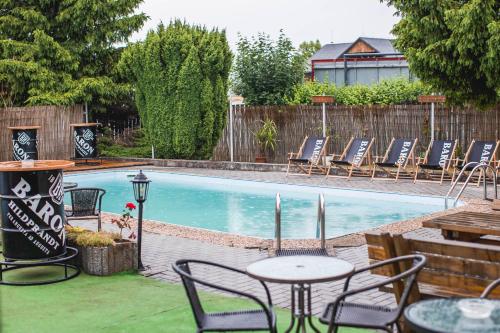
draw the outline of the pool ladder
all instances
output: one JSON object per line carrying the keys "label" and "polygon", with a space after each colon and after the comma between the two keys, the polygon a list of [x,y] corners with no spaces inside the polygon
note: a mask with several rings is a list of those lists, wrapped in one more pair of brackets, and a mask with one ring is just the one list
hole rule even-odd
{"label": "pool ladder", "polygon": [[497,171],[491,166],[485,163],[469,162],[463,168],[459,174],[456,179],[452,184],[448,192],[445,197],[445,208],[448,209],[448,200],[458,183],[463,174],[467,169],[469,167],[476,165],[470,172],[453,202],[453,207],[456,207],[459,199],[465,190],[475,172],[478,170],[480,171],[479,178],[478,187],[481,180],[481,174],[483,179],[483,199],[486,200],[488,199],[487,194],[487,171],[491,171],[493,176],[494,199],[498,199],[497,178]]}
{"label": "pool ladder", "polygon": [[275,210],[275,228],[276,250],[276,256],[295,255],[319,255],[328,256],[326,248],[325,225],[325,202],[323,194],[319,194],[318,201],[318,212],[316,230],[316,239],[320,239],[320,248],[304,248],[286,249],[282,249],[281,242],[281,200],[280,193],[276,193]]}

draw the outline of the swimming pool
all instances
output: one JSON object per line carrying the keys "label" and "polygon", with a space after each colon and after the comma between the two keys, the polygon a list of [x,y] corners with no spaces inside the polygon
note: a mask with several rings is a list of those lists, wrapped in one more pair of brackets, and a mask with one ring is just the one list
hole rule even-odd
{"label": "swimming pool", "polygon": [[[152,180],[148,199],[145,204],[144,218],[180,225],[264,238],[274,238],[274,212],[276,192],[280,192],[282,204],[282,237],[287,238],[316,238],[317,202],[319,193],[324,193],[326,210],[326,236],[329,238],[369,229],[385,224],[417,217],[438,211],[444,210],[444,198],[406,195],[378,192],[271,183],[198,176],[152,171],[144,172]],[[137,171],[107,171],[91,173],[64,175],[65,181],[77,182],[80,187],[102,187],[107,192],[103,199],[103,211],[121,213],[126,202],[134,202],[132,187],[130,181]]]}

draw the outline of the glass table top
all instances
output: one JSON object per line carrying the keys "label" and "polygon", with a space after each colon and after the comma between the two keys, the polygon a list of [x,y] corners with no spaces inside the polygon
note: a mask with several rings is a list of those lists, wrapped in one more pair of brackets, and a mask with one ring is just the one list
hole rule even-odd
{"label": "glass table top", "polygon": [[435,299],[423,301],[409,305],[405,311],[405,317],[416,332],[445,333],[500,333],[500,300],[490,300],[495,307],[488,318],[482,319],[472,319],[464,316],[462,312],[457,305],[460,300],[459,298],[452,298],[448,299]]}

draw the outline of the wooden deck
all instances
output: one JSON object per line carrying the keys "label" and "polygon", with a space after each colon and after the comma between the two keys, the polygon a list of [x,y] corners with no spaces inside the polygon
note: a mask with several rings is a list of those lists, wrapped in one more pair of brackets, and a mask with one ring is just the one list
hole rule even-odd
{"label": "wooden deck", "polygon": [[88,163],[77,162],[75,166],[63,169],[66,172],[72,172],[81,171],[96,170],[117,168],[130,167],[152,165],[152,163],[146,162],[129,162],[109,160],[103,159],[101,164],[101,160],[89,160]]}

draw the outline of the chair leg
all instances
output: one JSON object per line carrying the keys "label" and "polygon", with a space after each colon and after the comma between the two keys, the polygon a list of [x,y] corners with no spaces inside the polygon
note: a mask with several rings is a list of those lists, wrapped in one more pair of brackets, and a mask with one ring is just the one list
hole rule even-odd
{"label": "chair leg", "polygon": [[330,174],[331,168],[331,162],[327,169],[326,173],[326,177],[324,178],[328,178]]}
{"label": "chair leg", "polygon": [[376,169],[376,165],[373,165],[373,170],[371,179],[373,182],[375,175]]}
{"label": "chair leg", "polygon": [[415,169],[415,171],[414,184],[416,184],[419,170],[419,166],[417,165]]}
{"label": "chair leg", "polygon": [[290,167],[291,162],[289,160],[286,174],[286,178],[287,177],[289,173]]}
{"label": "chair leg", "polygon": [[99,212],[98,219],[98,232],[100,232],[102,228],[101,221],[101,215]]}
{"label": "chair leg", "polygon": [[350,166],[349,171],[347,179],[349,181],[351,178],[354,168],[354,167],[352,164],[351,167]]}
{"label": "chair leg", "polygon": [[445,169],[443,168],[440,181],[440,185],[442,185],[444,180],[445,173]]}

